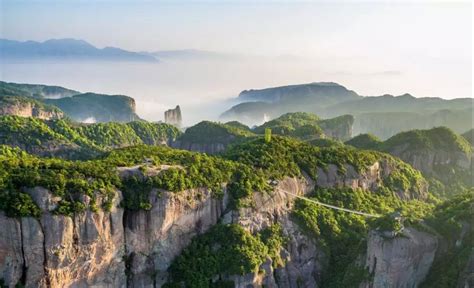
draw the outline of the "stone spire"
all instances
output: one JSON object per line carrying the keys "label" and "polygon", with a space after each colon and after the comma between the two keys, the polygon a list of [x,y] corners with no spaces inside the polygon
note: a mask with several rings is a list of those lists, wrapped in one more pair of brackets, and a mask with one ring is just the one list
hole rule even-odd
{"label": "stone spire", "polygon": [[178,127],[179,128],[181,127],[182,123],[182,119],[181,110],[179,105],[177,105],[175,109],[170,109],[166,111],[165,112],[165,123],[167,123]]}

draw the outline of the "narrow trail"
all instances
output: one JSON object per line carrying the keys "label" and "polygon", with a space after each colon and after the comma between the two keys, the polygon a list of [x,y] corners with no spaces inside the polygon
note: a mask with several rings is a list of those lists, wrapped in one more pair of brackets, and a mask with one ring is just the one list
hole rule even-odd
{"label": "narrow trail", "polygon": [[372,214],[353,210],[335,206],[329,204],[323,203],[318,201],[294,194],[288,192],[280,189],[277,190],[279,191],[297,198],[314,203],[318,205],[319,205],[333,209],[350,213],[360,215],[367,217],[371,217],[378,218],[382,216],[377,214]]}

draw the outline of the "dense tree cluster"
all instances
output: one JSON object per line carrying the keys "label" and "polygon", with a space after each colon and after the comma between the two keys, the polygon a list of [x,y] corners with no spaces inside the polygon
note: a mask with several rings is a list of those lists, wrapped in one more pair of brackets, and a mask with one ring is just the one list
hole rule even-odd
{"label": "dense tree cluster", "polygon": [[[296,201],[291,217],[301,230],[324,250],[328,260],[321,283],[322,287],[348,287],[371,276],[356,261],[366,246],[366,237],[370,229],[400,231],[400,222],[394,220],[392,213],[397,212],[402,215],[405,225],[413,225],[420,229],[432,230],[447,239],[450,253],[437,257],[424,286],[429,287],[446,287],[456,278],[468,259],[473,234],[469,231],[460,246],[454,241],[463,229],[463,223],[472,219],[474,190],[464,189],[464,193],[442,203],[431,195],[427,200],[403,200],[398,196],[400,191],[409,193],[412,199],[418,199],[426,181],[421,173],[399,159],[382,152],[388,146],[410,140],[414,149],[440,147],[470,154],[465,141],[443,128],[432,129],[431,132],[412,131],[382,143],[368,134],[348,144],[373,150],[363,150],[328,139],[307,141],[299,140],[319,132],[305,121],[321,122],[316,116],[295,114],[266,125],[273,133],[291,136],[272,135],[269,142],[240,123],[221,123],[203,122],[191,128],[183,135],[175,128],[169,125],[138,121],[125,124],[111,123],[84,125],[65,120],[43,121],[38,119],[9,116],[0,117],[1,142],[23,149],[0,145],[0,208],[10,217],[40,216],[42,212],[30,196],[31,188],[42,186],[61,199],[52,213],[69,216],[89,210],[110,210],[118,189],[123,193],[122,207],[131,210],[149,210],[153,208],[150,202],[151,194],[166,191],[177,193],[190,189],[203,187],[209,189],[214,197],[223,197],[224,186],[229,194],[231,209],[252,205],[251,196],[256,191],[271,193],[273,181],[289,177],[309,176],[316,181],[320,170],[327,171],[330,165],[335,165],[342,176],[351,166],[359,173],[364,172],[376,162],[382,162],[390,168],[389,173],[382,173],[379,188],[372,191],[348,188],[316,189],[310,197],[327,204],[384,216],[373,220],[361,216],[333,210],[300,200]],[[260,266],[270,257],[275,268],[284,265],[280,252],[286,241],[281,226],[275,225],[253,234],[238,225],[218,224],[207,232],[196,237],[170,267],[170,281],[168,287],[234,287],[228,276],[257,272]],[[155,145],[180,137],[194,141],[209,141],[208,135],[215,137],[236,137],[241,139],[218,157]],[[52,143],[84,151],[78,161],[33,156],[24,151],[33,151]],[[437,179],[430,179],[431,190],[444,189]],[[134,167],[133,173],[121,175],[119,167]],[[442,259],[449,259],[450,266]]]}
{"label": "dense tree cluster", "polygon": [[178,140],[186,142],[197,143],[217,143],[238,142],[248,137],[256,135],[250,131],[246,126],[237,122],[226,124],[208,121],[203,121],[193,126],[188,128],[187,128],[185,132]]}
{"label": "dense tree cluster", "polygon": [[382,191],[375,193],[358,189],[341,188],[337,189],[317,189],[311,197],[315,200],[349,209],[373,214],[386,215],[382,218],[369,218],[346,212],[337,211],[302,200],[297,200],[292,215],[294,220],[302,229],[307,234],[323,248],[329,258],[327,272],[323,277],[323,287],[350,287],[355,283],[361,283],[368,275],[364,268],[354,265],[357,257],[365,251],[367,237],[369,229],[373,229],[385,231],[399,231],[398,222],[393,220],[392,213],[397,211],[403,216],[406,225],[415,225],[432,210],[434,204],[417,200],[405,201],[399,199],[392,191]]}
{"label": "dense tree cluster", "polygon": [[273,258],[276,267],[283,264],[280,259],[279,252],[285,241],[281,231],[281,226],[275,225],[267,228],[255,235],[253,235],[238,225],[215,225],[211,230],[204,234],[196,237],[191,243],[173,262],[170,268],[172,282],[166,284],[166,287],[181,287],[181,282],[187,287],[211,287],[215,285],[220,288],[224,282],[230,287],[234,287],[233,282],[226,279],[231,275],[242,275],[253,272],[257,272],[260,265],[264,263],[267,257]]}
{"label": "dense tree cluster", "polygon": [[442,252],[437,254],[434,262],[427,277],[420,287],[426,288],[431,287],[437,288],[448,287],[456,287],[457,282],[461,273],[465,272],[470,273],[467,271],[463,271],[467,264],[472,253],[472,247],[474,239],[474,230],[467,225],[472,225],[472,219],[474,219],[474,190],[472,187],[470,190],[454,196],[450,199],[440,204],[434,209],[433,213],[426,217],[426,223],[442,236],[442,244],[445,248]]}
{"label": "dense tree cluster", "polygon": [[162,123],[153,123],[142,121],[137,121],[126,123],[114,123],[78,124],[66,119],[46,121],[35,118],[30,118],[15,116],[0,116],[0,144],[4,144],[19,147],[31,153],[43,156],[52,156],[73,159],[87,159],[98,155],[102,152],[109,150],[113,148],[144,144],[153,145],[157,145],[165,143],[177,138],[181,133],[178,129],[173,126]]}
{"label": "dense tree cluster", "polygon": [[266,142],[261,137],[230,148],[223,156],[227,158],[242,163],[250,165],[265,172],[269,178],[280,179],[286,176],[300,176],[302,170],[316,181],[317,177],[317,168],[326,169],[330,164],[338,166],[339,173],[344,174],[348,165],[353,166],[357,172],[363,172],[377,161],[388,161],[395,170],[384,179],[385,185],[391,189],[395,189],[417,193],[426,182],[419,172],[407,164],[397,159],[386,154],[374,151],[360,150],[345,146],[317,147],[294,139],[274,136],[271,142]]}

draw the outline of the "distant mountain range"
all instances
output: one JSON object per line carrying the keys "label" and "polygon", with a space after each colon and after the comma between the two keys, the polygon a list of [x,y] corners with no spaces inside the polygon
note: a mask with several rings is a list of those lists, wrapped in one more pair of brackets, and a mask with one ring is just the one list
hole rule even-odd
{"label": "distant mountain range", "polygon": [[184,61],[223,61],[244,59],[246,55],[191,49],[169,50],[150,52],[135,52],[113,47],[107,47],[100,49],[83,40],[66,38],[67,39],[51,39],[43,42],[29,41],[19,41],[4,39],[0,39],[0,58],[4,61],[15,60],[76,60],[115,61],[148,62],[157,62],[161,60]]}
{"label": "distant mountain range", "polygon": [[248,125],[255,125],[289,112],[311,112],[326,118],[330,118],[342,115],[349,114],[355,116],[354,133],[372,133],[381,138],[385,139],[401,131],[412,129],[427,129],[437,126],[447,126],[460,134],[472,128],[474,124],[472,116],[474,99],[470,98],[461,98],[449,100],[438,98],[417,98],[409,94],[397,96],[388,95],[365,97],[336,83],[328,82],[317,82],[306,84],[294,85],[242,91],[237,99],[241,102],[223,113],[220,117],[226,121],[235,120],[240,121]]}
{"label": "distant mountain range", "polygon": [[119,48],[110,47],[106,47],[102,49],[97,48],[86,41],[73,39],[53,39],[42,42],[30,41],[23,42],[4,39],[0,39],[0,58],[4,60],[49,60],[53,59],[68,60],[84,60],[117,61],[150,62],[155,62],[159,61],[154,56],[124,50]]}

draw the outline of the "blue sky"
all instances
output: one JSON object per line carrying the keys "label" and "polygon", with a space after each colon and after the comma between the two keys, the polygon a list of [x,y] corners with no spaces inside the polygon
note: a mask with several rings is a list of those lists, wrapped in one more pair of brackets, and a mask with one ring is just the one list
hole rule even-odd
{"label": "blue sky", "polygon": [[[1,0],[1,18],[0,37],[9,39],[42,41],[53,38],[72,38],[83,39],[99,47],[113,46],[135,51],[150,51],[174,49],[197,49],[267,56],[289,55],[313,59],[313,64],[319,61],[325,66],[337,64],[331,73],[367,75],[379,74],[394,77],[408,73],[417,79],[412,82],[421,84],[407,84],[405,91],[413,91],[421,96],[460,97],[472,97],[472,14],[471,3],[393,2],[381,2],[363,3],[350,1],[340,2],[327,1],[302,3],[298,2],[246,1],[169,1],[41,1]],[[453,95],[439,95],[439,91],[453,91]]]}

